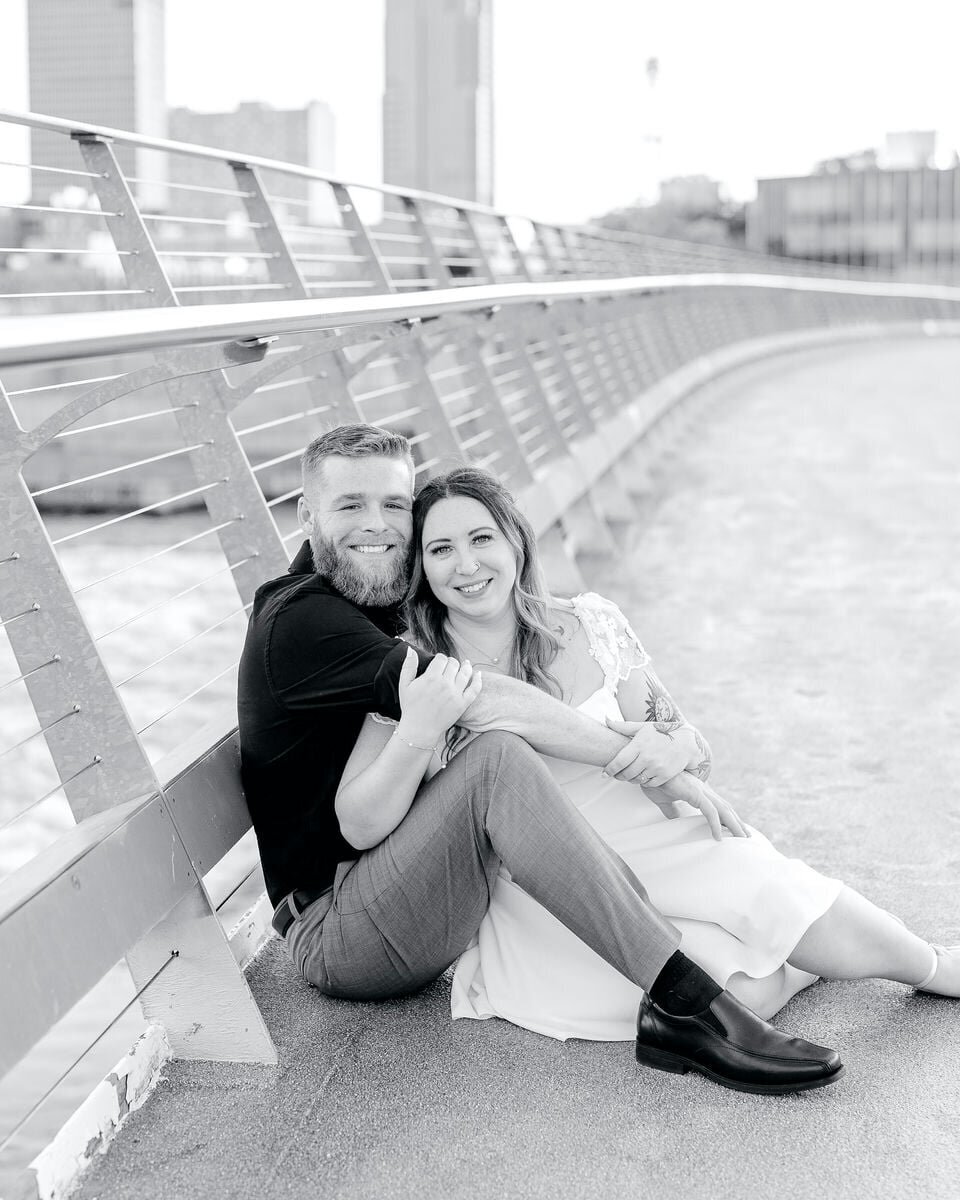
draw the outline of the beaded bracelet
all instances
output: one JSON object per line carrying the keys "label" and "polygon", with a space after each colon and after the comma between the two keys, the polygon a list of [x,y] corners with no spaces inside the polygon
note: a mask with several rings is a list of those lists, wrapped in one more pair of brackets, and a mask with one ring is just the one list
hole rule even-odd
{"label": "beaded bracelet", "polygon": [[429,751],[434,752],[437,748],[434,746],[425,746],[413,743],[399,734],[398,727],[394,732],[393,736],[397,738],[406,745],[411,748],[423,751]]}
{"label": "beaded bracelet", "polygon": [[415,749],[422,751],[429,751],[437,756],[440,762],[440,769],[445,769],[447,765],[442,756],[438,751],[436,745],[428,747],[413,743],[399,734],[397,727],[392,735],[409,747]]}

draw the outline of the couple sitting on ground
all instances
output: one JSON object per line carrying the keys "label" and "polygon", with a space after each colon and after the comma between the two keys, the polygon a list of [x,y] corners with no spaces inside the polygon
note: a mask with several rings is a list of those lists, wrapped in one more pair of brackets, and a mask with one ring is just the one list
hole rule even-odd
{"label": "couple sitting on ground", "polygon": [[562,600],[545,591],[532,530],[505,489],[487,472],[463,466],[425,483],[414,500],[411,450],[404,437],[367,425],[344,425],[317,438],[304,453],[300,519],[308,538],[287,573],[257,592],[240,669],[239,710],[243,778],[277,928],[301,976],[328,995],[361,1001],[403,995],[426,985],[453,964],[453,1016],[500,1017],[555,1038],[635,1039],[638,1060],[669,1072],[697,1071],[726,1086],[759,1094],[788,1092],[833,1083],[844,1071],[837,1052],[779,1032],[766,1021],[818,975],[836,979],[882,977],[943,995],[960,996],[960,947],[932,947],[857,892],[780,853],[709,786],[711,754],[704,737],[680,713],[618,606],[592,592]]}

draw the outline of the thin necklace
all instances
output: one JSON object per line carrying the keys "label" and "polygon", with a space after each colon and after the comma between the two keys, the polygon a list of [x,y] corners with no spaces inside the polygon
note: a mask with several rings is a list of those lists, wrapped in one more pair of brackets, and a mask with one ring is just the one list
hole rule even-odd
{"label": "thin necklace", "polygon": [[513,631],[507,641],[501,648],[496,656],[489,656],[486,651],[471,641],[462,634],[454,630],[451,624],[448,621],[447,626],[448,630],[453,637],[483,656],[480,661],[489,663],[493,665],[499,665],[500,659],[508,649],[512,646],[515,636],[516,630]]}

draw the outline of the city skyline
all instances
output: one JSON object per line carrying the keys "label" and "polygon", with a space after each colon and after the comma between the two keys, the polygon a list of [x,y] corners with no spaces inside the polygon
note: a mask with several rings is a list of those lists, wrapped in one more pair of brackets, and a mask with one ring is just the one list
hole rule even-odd
{"label": "city skyline", "polygon": [[[674,12],[641,13],[627,0],[520,0],[494,4],[495,206],[547,220],[581,221],[650,193],[653,177],[701,173],[719,179],[736,200],[751,197],[756,177],[806,174],[816,161],[877,145],[891,129],[938,129],[944,157],[960,144],[951,64],[954,20],[934,0],[919,0],[910,9],[912,28],[927,30],[923,45],[878,22],[868,4],[829,5],[823,0],[811,0],[794,26],[769,27],[769,6],[745,0],[720,8],[698,1]],[[168,103],[203,110],[229,110],[245,99],[294,108],[315,99],[329,103],[338,121],[338,177],[367,183],[382,179],[380,127],[383,86],[383,1],[363,0],[349,6],[322,0],[274,0],[270,24],[257,20],[254,0],[197,4],[167,0]],[[23,0],[1,0],[6,36],[0,49],[0,105],[26,108]],[[644,66],[651,56],[661,64],[652,102]],[[210,46],[217,46],[216,71],[209,70]],[[18,157],[0,143],[0,158]]]}

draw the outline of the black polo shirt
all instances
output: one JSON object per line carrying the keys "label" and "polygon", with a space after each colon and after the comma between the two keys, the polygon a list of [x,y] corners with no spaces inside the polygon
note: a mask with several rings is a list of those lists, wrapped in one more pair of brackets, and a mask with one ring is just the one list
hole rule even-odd
{"label": "black polo shirt", "polygon": [[[238,702],[242,778],[259,846],[267,890],[274,906],[292,889],[322,889],[332,883],[338,862],[360,856],[342,837],[334,808],[337,787],[367,712],[375,711],[399,719],[398,680],[407,645],[398,639],[399,607],[375,608],[358,606],[340,595],[325,578],[314,572],[309,544],[305,542],[285,576],[267,582],[257,590],[240,664]],[[432,657],[421,652],[421,671]]]}

